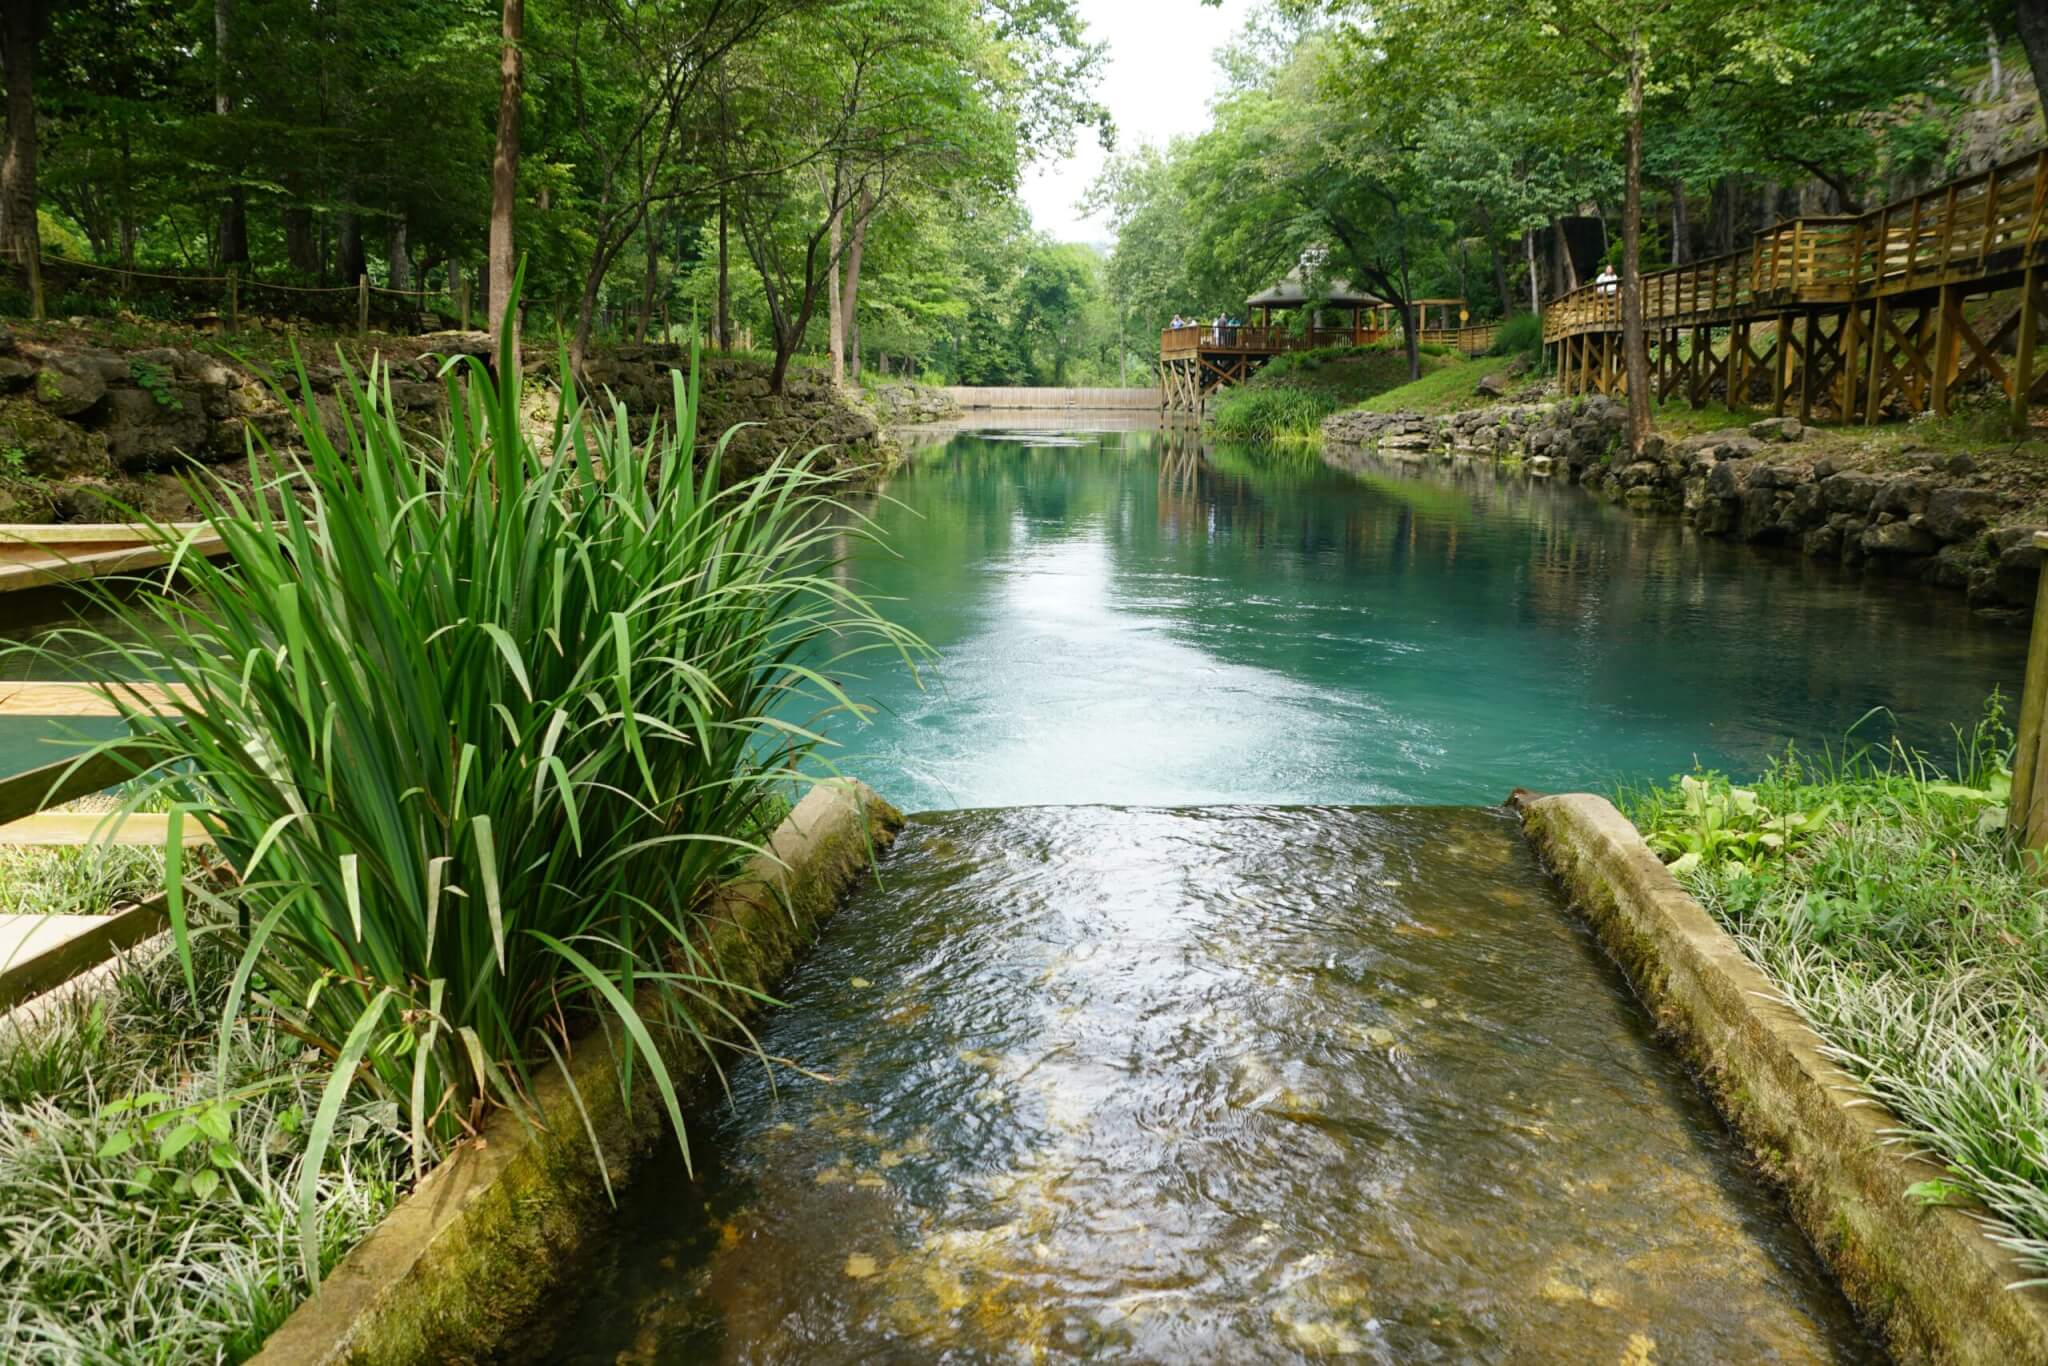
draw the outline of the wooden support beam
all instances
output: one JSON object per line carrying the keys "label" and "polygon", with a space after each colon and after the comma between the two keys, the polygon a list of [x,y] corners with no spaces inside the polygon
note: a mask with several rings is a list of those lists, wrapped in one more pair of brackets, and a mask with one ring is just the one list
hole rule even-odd
{"label": "wooden support beam", "polygon": [[1748,321],[1736,321],[1730,325],[1726,373],[1726,405],[1732,411],[1740,412],[1747,407],[1747,387],[1748,373],[1744,362],[1754,360],[1750,353],[1749,326]]}
{"label": "wooden support beam", "polygon": [[1792,314],[1780,313],[1777,320],[1777,333],[1774,356],[1773,416],[1784,417],[1790,381],[1790,368],[1793,363],[1793,350],[1791,343]]}
{"label": "wooden support beam", "polygon": [[1837,405],[1840,420],[1845,423],[1854,422],[1858,384],[1862,315],[1860,306],[1852,301],[1846,310],[1838,335],[1841,341],[1840,381]]}
{"label": "wooden support beam", "polygon": [[1952,285],[1942,285],[1939,290],[1931,383],[1930,405],[1936,419],[1949,416],[1949,390],[1953,372],[1953,354],[1958,344],[1957,327],[1960,310],[1960,287]]}
{"label": "wooden support beam", "polygon": [[[2015,436],[2025,438],[2031,428],[2031,394],[2034,377],[2034,362],[2039,320],[2040,266],[2029,264],[2025,270],[2011,389],[2012,411],[2012,428]],[[2039,196],[2037,189],[2037,213]]]}
{"label": "wooden support beam", "polygon": [[1804,315],[1799,382],[1799,418],[1802,423],[1811,423],[1813,393],[1817,356],[1817,336],[1819,329],[1819,315],[1814,311]]}

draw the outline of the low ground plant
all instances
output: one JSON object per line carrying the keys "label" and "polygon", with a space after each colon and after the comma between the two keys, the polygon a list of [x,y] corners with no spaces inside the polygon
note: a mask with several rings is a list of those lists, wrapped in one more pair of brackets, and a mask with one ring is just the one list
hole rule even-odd
{"label": "low ground plant", "polygon": [[1995,707],[1986,722],[1962,738],[1954,763],[1939,765],[1898,745],[1821,760],[1791,752],[1752,784],[1736,786],[1717,773],[1691,774],[1669,786],[1623,795],[1625,809],[1676,874],[1820,1034],[1829,1052],[1902,1121],[1896,1140],[1930,1155],[1948,1174],[1915,1190],[1925,1201],[1972,1200],[1987,1210],[1993,1237],[2013,1251],[2025,1282],[2048,1282],[2048,898],[2034,854],[2016,848],[2004,832],[2008,741]]}
{"label": "low ground plant", "polygon": [[1507,318],[1498,325],[1493,343],[1487,354],[1496,357],[1524,357],[1535,363],[1540,363],[1543,355],[1542,321],[1536,314],[1518,313]]}
{"label": "low ground plant", "polygon": [[[11,1362],[193,1362],[245,1359],[308,1291],[296,1209],[314,1113],[331,1073],[323,1055],[258,1018],[240,1018],[223,1034],[216,1025],[236,965],[224,942],[203,936],[195,946],[192,986],[174,955],[162,951],[131,959],[91,992],[73,992],[0,1025],[0,1313],[0,1360]],[[359,1090],[336,1112],[333,1140],[312,1174],[317,1211],[314,1258],[324,1271],[395,1204],[408,1164],[408,1138],[391,1103]]]}
{"label": "low ground plant", "polygon": [[1238,387],[1224,391],[1216,401],[1209,420],[1210,429],[1218,436],[1283,444],[1308,444],[1319,440],[1322,420],[1343,405],[1326,393],[1297,387]]}
{"label": "low ground plant", "polygon": [[[856,709],[837,681],[870,650],[907,655],[916,647],[835,573],[846,543],[871,533],[809,456],[786,457],[758,476],[727,485],[716,450],[695,448],[695,372],[675,376],[673,415],[635,443],[624,411],[582,408],[565,374],[562,413],[549,433],[522,426],[519,368],[507,334],[494,370],[475,358],[450,363],[447,433],[424,445],[402,426],[381,370],[349,379],[338,438],[309,404],[296,410],[303,457],[252,454],[252,485],[294,492],[266,503],[224,483],[195,490],[228,559],[177,558],[162,593],[106,596],[111,631],[71,630],[54,646],[102,682],[135,679],[185,690],[191,701],[166,714],[131,709],[125,719],[143,758],[126,802],[170,810],[165,872],[176,959],[192,985],[197,940],[219,938],[234,960],[217,1008],[217,1060],[251,1018],[269,1019],[331,1062],[330,1082],[309,1110],[295,1212],[305,1278],[319,1275],[325,1154],[352,1104],[389,1105],[417,1172],[498,1106],[524,1110],[534,1076],[596,1027],[624,1041],[619,1083],[655,1087],[689,1156],[667,1053],[744,1037],[725,972],[697,949],[706,896],[758,848],[765,817],[810,773],[819,713]],[[187,879],[178,838],[191,819],[204,819],[242,882],[229,898]]]}

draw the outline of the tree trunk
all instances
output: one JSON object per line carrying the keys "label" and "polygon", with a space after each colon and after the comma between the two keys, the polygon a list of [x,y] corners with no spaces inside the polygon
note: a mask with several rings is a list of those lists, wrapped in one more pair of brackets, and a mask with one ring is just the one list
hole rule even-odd
{"label": "tree trunk", "polygon": [[288,261],[294,272],[307,276],[317,273],[319,266],[318,249],[314,234],[311,210],[304,207],[290,207],[282,211],[282,223],[286,244]]}
{"label": "tree trunk", "polygon": [[488,252],[490,282],[488,327],[495,335],[504,324],[517,266],[514,239],[514,223],[520,142],[520,122],[523,66],[520,46],[523,34],[523,0],[502,0],[500,92],[492,173],[492,197]]}
{"label": "tree trunk", "polygon": [[[368,272],[359,215],[352,211],[339,215],[336,249],[336,267],[341,280],[345,285],[351,285]],[[353,199],[353,186],[349,196]]]}
{"label": "tree trunk", "polygon": [[38,220],[37,139],[34,82],[38,46],[45,31],[50,10],[49,0],[9,0],[0,6],[0,76],[6,83],[6,125],[4,147],[0,147],[0,252],[25,273],[33,318],[44,317]]}
{"label": "tree trunk", "polygon": [[1540,315],[1541,311],[1540,279],[1536,249],[1536,230],[1530,229],[1524,233],[1525,254],[1527,263],[1531,313]]}
{"label": "tree trunk", "polygon": [[2037,100],[2048,117],[2048,0],[2017,0],[2014,6],[2016,25],[2036,86]]}
{"label": "tree trunk", "polygon": [[409,290],[412,286],[412,274],[408,251],[408,224],[404,216],[396,216],[390,221],[387,231],[387,287],[393,290]]}
{"label": "tree trunk", "polygon": [[845,347],[850,373],[857,378],[861,372],[861,340],[858,303],[866,231],[874,209],[872,192],[864,186],[860,198],[860,212],[853,225],[846,263],[843,297]]}
{"label": "tree trunk", "polygon": [[[841,261],[843,252],[842,209],[835,204],[830,210],[828,221],[828,255],[826,263],[828,303],[828,346],[831,380],[836,388],[846,383],[845,349],[845,325],[842,307]],[[836,193],[836,186],[827,186],[828,197]]]}
{"label": "tree trunk", "polygon": [[721,190],[718,207],[717,290],[715,325],[717,349],[722,352],[730,351],[732,343],[730,303],[729,259],[729,226],[728,205],[725,193]]}
{"label": "tree trunk", "polygon": [[645,344],[652,317],[655,294],[658,282],[658,248],[653,214],[649,214],[643,228],[643,240],[645,260],[642,295],[636,332],[636,343]]}
{"label": "tree trunk", "polygon": [[1683,182],[1674,180],[1671,185],[1672,207],[1672,239],[1669,260],[1673,266],[1686,264],[1690,257],[1690,246],[1689,241],[1690,227],[1686,194]]}
{"label": "tree trunk", "polygon": [[1483,215],[1483,221],[1486,227],[1492,275],[1499,307],[1504,317],[1514,312],[1514,305],[1508,286],[1504,255],[1501,249],[1499,235],[1494,229],[1490,215]]}
{"label": "tree trunk", "polygon": [[1556,255],[1558,295],[1567,294],[1577,289],[1580,285],[1565,224],[1561,218],[1553,218],[1552,225]]}
{"label": "tree trunk", "polygon": [[1627,127],[1621,304],[1631,454],[1640,457],[1650,432],[1649,370],[1641,293],[1640,266],[1642,216],[1643,73],[1644,55],[1638,35],[1631,33],[1627,91]]}
{"label": "tree trunk", "polygon": [[[246,197],[240,186],[232,186],[224,195],[220,204],[218,256],[222,266],[233,264],[246,265],[249,259],[246,213]],[[216,116],[224,122],[232,112],[233,102],[231,87],[233,80],[229,43],[233,5],[233,0],[214,0],[215,59],[216,65],[214,105]],[[223,145],[231,145],[223,135]]]}

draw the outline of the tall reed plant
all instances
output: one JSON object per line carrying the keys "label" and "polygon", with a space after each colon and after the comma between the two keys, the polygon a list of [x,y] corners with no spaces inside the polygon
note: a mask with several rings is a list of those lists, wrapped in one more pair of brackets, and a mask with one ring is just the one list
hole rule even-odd
{"label": "tall reed plant", "polygon": [[[470,357],[443,368],[449,418],[438,440],[408,437],[380,367],[348,376],[337,438],[308,398],[296,405],[297,457],[251,443],[252,494],[218,482],[200,489],[204,520],[230,552],[222,562],[179,556],[162,592],[106,598],[112,629],[82,632],[93,677],[179,686],[191,700],[166,713],[123,707],[142,759],[129,804],[168,799],[171,927],[187,969],[195,927],[236,937],[240,957],[219,1023],[224,1040],[242,1013],[262,1009],[334,1060],[333,1078],[314,1117],[300,1219],[310,1264],[320,1160],[349,1088],[361,1083],[400,1107],[418,1165],[497,1106],[525,1108],[535,1070],[559,1058],[581,1028],[599,1025],[624,1040],[621,1084],[650,1075],[688,1157],[676,1089],[654,1034],[671,1030],[705,1047],[735,1032],[729,985],[693,933],[707,893],[756,850],[759,826],[821,740],[814,717],[860,709],[833,679],[851,657],[875,651],[910,657],[918,644],[842,581],[837,559],[873,527],[838,499],[814,452],[724,486],[717,447],[696,449],[697,363],[674,379],[674,415],[635,442],[622,407],[603,414],[577,403],[568,375],[551,433],[522,425],[522,381],[509,328],[492,369]],[[187,819],[204,819],[242,882],[234,909],[183,876],[179,835]]]}

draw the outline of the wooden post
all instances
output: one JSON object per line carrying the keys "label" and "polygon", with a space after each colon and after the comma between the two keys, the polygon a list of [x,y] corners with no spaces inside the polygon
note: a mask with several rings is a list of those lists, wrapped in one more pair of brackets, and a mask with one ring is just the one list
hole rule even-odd
{"label": "wooden post", "polygon": [[1861,341],[1861,309],[1852,301],[1847,307],[1840,324],[1839,336],[1841,351],[1838,409],[1840,420],[1845,423],[1853,422],[1855,415],[1859,353]]}
{"label": "wooden post", "polygon": [[1818,343],[1818,311],[1808,311],[1804,317],[1802,356],[1800,367],[1799,418],[1802,423],[1811,423],[1812,417],[1813,385]]}
{"label": "wooden post", "polygon": [[369,329],[369,288],[367,274],[359,274],[357,290],[358,298],[358,332],[366,334]]}
{"label": "wooden post", "polygon": [[238,329],[239,310],[238,303],[239,269],[237,263],[230,263],[227,267],[226,283],[227,287],[226,300],[226,312],[227,330],[232,333]]}
{"label": "wooden post", "polygon": [[1869,372],[1865,396],[1865,425],[1874,426],[1879,419],[1882,409],[1885,358],[1888,350],[1886,338],[1889,324],[1889,298],[1881,293],[1874,302],[1872,328],[1870,342]]}
{"label": "wooden post", "polygon": [[1959,286],[1943,285],[1938,292],[1935,342],[1931,368],[1932,382],[1931,408],[1936,418],[1945,418],[1949,413],[1949,387],[1952,376],[1951,353],[1958,343],[1955,326],[1955,313],[1960,307]]}
{"label": "wooden post", "polygon": [[1746,405],[1746,373],[1744,369],[1749,345],[1749,325],[1745,320],[1730,324],[1726,379],[1726,406],[1733,412],[1740,412]]}
{"label": "wooden post", "polygon": [[[2023,689],[2008,808],[2008,830],[2026,847],[2040,851],[2048,841],[2048,786],[2042,771],[2041,727],[2048,697],[2048,573],[2042,573],[2037,591]],[[2035,533],[2036,546],[2048,550],[2048,533]]]}
{"label": "wooden post", "polygon": [[1792,314],[1780,313],[1777,320],[1777,333],[1774,350],[1773,416],[1784,417],[1790,381],[1790,370],[1793,354],[1791,343]]}
{"label": "wooden post", "polygon": [[2012,414],[2014,435],[2023,438],[2029,434],[2031,426],[2030,399],[2034,375],[2034,359],[2039,319],[2038,314],[2039,266],[2029,265],[2024,273],[2014,371],[2012,377]]}

